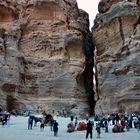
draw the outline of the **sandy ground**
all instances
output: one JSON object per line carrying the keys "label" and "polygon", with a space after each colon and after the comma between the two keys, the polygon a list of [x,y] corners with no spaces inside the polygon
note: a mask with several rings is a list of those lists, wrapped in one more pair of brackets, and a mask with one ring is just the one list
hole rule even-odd
{"label": "sandy ground", "polygon": [[[55,117],[59,124],[59,128],[58,137],[54,137],[53,134],[54,133],[50,131],[50,127],[49,126],[45,127],[44,131],[42,133],[40,130],[39,125],[39,123],[37,127],[33,127],[33,129],[32,130],[28,130],[27,127],[27,123],[28,117],[11,117],[10,124],[9,126],[4,126],[3,128],[0,124],[0,140],[85,140],[86,131],[76,131],[72,133],[68,133],[66,132],[67,128],[67,125],[70,120],[69,118]],[[112,126],[110,124],[109,129],[109,133],[105,133],[104,130],[101,130],[101,140],[140,140],[140,132],[136,132],[138,131],[136,129],[132,129],[128,132],[120,133],[112,133],[111,128],[112,130]],[[96,140],[97,140],[95,128],[93,130],[93,139]],[[90,139],[89,137],[88,139]]]}

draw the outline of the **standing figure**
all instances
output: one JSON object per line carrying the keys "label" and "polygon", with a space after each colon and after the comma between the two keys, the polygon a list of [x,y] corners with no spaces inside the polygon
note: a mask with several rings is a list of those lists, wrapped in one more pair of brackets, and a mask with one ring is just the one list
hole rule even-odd
{"label": "standing figure", "polygon": [[28,119],[28,129],[32,129],[33,121],[34,116],[32,116],[30,115]]}
{"label": "standing figure", "polygon": [[117,112],[115,116],[116,124],[119,123],[120,118],[118,113]]}
{"label": "standing figure", "polygon": [[62,112],[62,116],[66,118],[67,114],[66,116],[66,110],[63,109]]}
{"label": "standing figure", "polygon": [[105,129],[105,133],[109,132],[108,131],[108,121],[106,119],[104,123]]}
{"label": "standing figure", "polygon": [[127,120],[126,125],[126,130],[129,131],[130,127],[129,126],[129,122]]}
{"label": "standing figure", "polygon": [[86,121],[90,120],[89,119],[89,115],[87,113],[86,115]]}
{"label": "standing figure", "polygon": [[78,123],[78,117],[76,115],[75,119],[75,123],[74,121],[75,127],[76,127]]}
{"label": "standing figure", "polygon": [[53,126],[54,136],[56,136],[57,138],[58,130],[58,123],[55,119],[54,122]]}
{"label": "standing figure", "polygon": [[2,123],[2,126],[6,125],[5,124],[5,120],[3,115],[1,119]]}
{"label": "standing figure", "polygon": [[45,121],[45,116],[43,116],[41,121],[40,128],[41,131],[44,131]]}
{"label": "standing figure", "polygon": [[87,124],[86,139],[87,139],[89,134],[90,134],[90,138],[92,139],[92,131],[93,127],[92,129],[92,124],[90,120],[89,120]]}
{"label": "standing figure", "polygon": [[74,119],[74,118],[73,114],[72,113],[70,117],[71,121],[72,123]]}
{"label": "standing figure", "polygon": [[54,121],[53,116],[50,121],[50,126],[52,132],[53,130]]}
{"label": "standing figure", "polygon": [[137,121],[136,126],[138,133],[140,130],[140,121]]}
{"label": "standing figure", "polygon": [[7,125],[8,118],[8,114],[5,110],[4,114],[3,118],[4,117],[5,126],[6,125]]}
{"label": "standing figure", "polygon": [[115,114],[113,113],[112,115],[111,113],[112,125],[115,125]]}
{"label": "standing figure", "polygon": [[96,124],[96,128],[97,134],[97,138],[100,138],[101,130],[100,126],[97,122]]}

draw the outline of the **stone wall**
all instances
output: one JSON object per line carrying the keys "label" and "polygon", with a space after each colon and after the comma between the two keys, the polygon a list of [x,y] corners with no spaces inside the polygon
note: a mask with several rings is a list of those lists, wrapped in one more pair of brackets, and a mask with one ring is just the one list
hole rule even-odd
{"label": "stone wall", "polygon": [[99,13],[94,21],[95,23],[92,30],[93,34],[93,41],[97,51],[96,58],[97,94],[97,103],[95,109],[96,113],[109,113],[113,111],[120,111],[135,112],[140,111],[140,0],[101,0],[99,4]]}
{"label": "stone wall", "polygon": [[89,23],[88,14],[78,8],[75,0],[23,0],[0,0],[0,97],[0,107],[10,110],[16,109],[21,110],[44,110],[48,111],[66,109],[70,111],[78,113],[93,112],[95,103],[94,101],[93,80],[93,47],[89,30]]}

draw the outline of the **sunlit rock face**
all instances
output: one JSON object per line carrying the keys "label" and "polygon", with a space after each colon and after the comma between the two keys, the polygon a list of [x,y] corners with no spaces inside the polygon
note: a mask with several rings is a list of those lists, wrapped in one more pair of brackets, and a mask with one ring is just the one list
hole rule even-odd
{"label": "sunlit rock face", "polygon": [[10,110],[14,109],[25,110],[45,110],[49,112],[56,110],[65,109],[68,111],[79,113],[93,112],[94,108],[93,75],[92,68],[93,70],[93,47],[91,41],[89,30],[89,25],[88,14],[83,11],[78,9],[77,4],[75,0],[10,0],[1,0],[0,3],[0,97],[0,105],[2,108],[6,108]]}
{"label": "sunlit rock face", "polygon": [[99,11],[100,13],[96,16],[95,23],[92,30],[93,34],[93,42],[96,47],[97,51],[96,59],[97,79],[97,102],[95,110],[96,113],[109,113],[114,111],[118,111],[135,112],[140,111],[140,0],[130,0],[126,1],[120,0],[101,0],[99,4]]}

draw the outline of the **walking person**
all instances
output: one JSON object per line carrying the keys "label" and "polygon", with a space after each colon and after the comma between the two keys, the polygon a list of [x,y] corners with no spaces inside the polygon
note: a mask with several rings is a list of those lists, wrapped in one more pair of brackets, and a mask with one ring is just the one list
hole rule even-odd
{"label": "walking person", "polygon": [[54,121],[53,127],[54,135],[56,138],[58,135],[58,123],[55,119]]}
{"label": "walking person", "polygon": [[86,134],[86,140],[88,137],[90,133],[90,137],[92,140],[92,129],[93,129],[91,121],[89,120],[87,124],[87,128],[86,131],[87,129]]}

